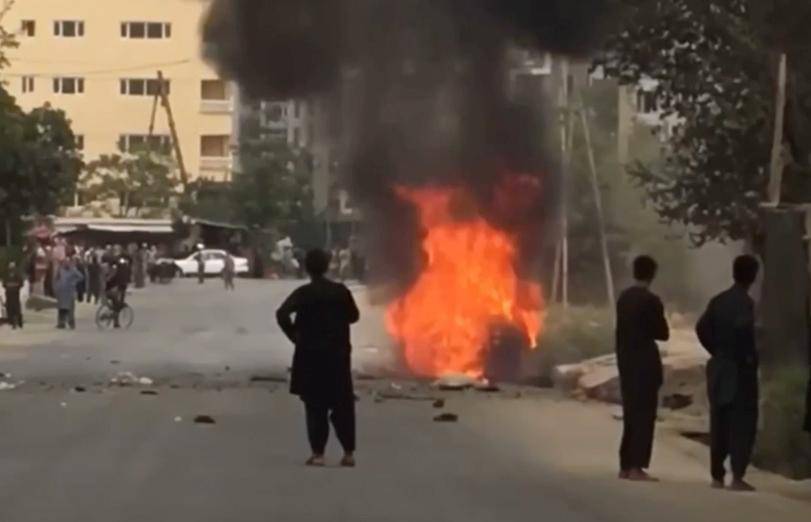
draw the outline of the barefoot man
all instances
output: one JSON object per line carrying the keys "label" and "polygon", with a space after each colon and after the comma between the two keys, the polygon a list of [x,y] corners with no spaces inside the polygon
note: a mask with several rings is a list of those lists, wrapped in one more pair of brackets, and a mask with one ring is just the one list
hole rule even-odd
{"label": "barefoot man", "polygon": [[656,481],[646,472],[651,461],[659,392],[663,379],[661,358],[656,341],[665,341],[669,339],[669,330],[661,300],[649,290],[658,269],[655,260],[647,256],[641,256],[634,261],[633,269],[635,284],[623,292],[617,304],[616,347],[623,405],[623,433],[620,451],[620,478],[638,481]]}
{"label": "barefoot man", "polygon": [[329,421],[345,453],[340,465],[347,467],[354,467],[355,435],[355,402],[351,370],[350,325],[359,321],[359,312],[351,292],[342,284],[331,281],[325,277],[330,265],[330,255],[321,250],[313,250],[306,254],[305,267],[312,282],[295,290],[277,311],[277,320],[284,333],[295,345],[291,382],[291,393],[299,396],[305,404],[308,435],[312,453],[307,466],[325,466],[325,447],[329,437]]}
{"label": "barefoot man", "polygon": [[735,260],[733,267],[734,285],[728,290],[713,298],[697,325],[696,329],[700,342],[712,356],[707,368],[711,423],[711,468],[713,487],[723,488],[726,473],[725,462],[729,456],[733,477],[731,488],[738,491],[751,491],[755,489],[744,480],[751,457],[757,431],[759,394],[758,377],[759,359],[755,341],[755,319],[754,302],[748,293],[759,272],[759,262],[751,256],[741,256]]}

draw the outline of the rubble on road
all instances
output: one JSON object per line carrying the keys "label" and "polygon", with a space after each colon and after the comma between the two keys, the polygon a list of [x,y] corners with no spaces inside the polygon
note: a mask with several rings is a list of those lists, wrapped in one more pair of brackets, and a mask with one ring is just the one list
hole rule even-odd
{"label": "rubble on road", "polygon": [[444,391],[463,391],[474,387],[478,381],[477,379],[464,375],[449,374],[439,378],[434,384],[435,387]]}
{"label": "rubble on road", "polygon": [[77,393],[83,393],[87,391],[85,387],[81,386],[77,386],[73,388],[73,391]]}
{"label": "rubble on road", "polygon": [[442,399],[438,399],[433,403],[433,407],[437,409],[441,409],[445,407],[445,401]]}
{"label": "rubble on road", "polygon": [[111,385],[115,385],[123,387],[135,385],[150,386],[154,384],[153,380],[147,377],[138,377],[132,372],[120,372],[111,378],[109,382]]}
{"label": "rubble on road", "polygon": [[[673,331],[671,342],[662,345],[662,362],[664,374],[664,384],[661,391],[662,404],[664,408],[698,416],[706,415],[708,407],[705,372],[708,356],[700,347],[692,331]],[[622,401],[616,355],[606,355],[574,364],[560,365],[553,369],[553,380],[556,387],[574,398],[583,400],[588,399],[619,405]]]}
{"label": "rubble on road", "polygon": [[213,417],[212,417],[208,415],[197,415],[194,419],[194,423],[199,424],[212,424],[210,425],[216,424],[216,422]]}
{"label": "rubble on road", "polygon": [[12,383],[5,381],[0,381],[0,391],[5,391],[14,390],[19,384]]}
{"label": "rubble on road", "polygon": [[143,390],[139,393],[142,395],[156,396],[159,395],[159,392],[155,390]]}
{"label": "rubble on road", "polygon": [[458,422],[459,417],[455,414],[451,413],[443,413],[434,417],[434,422],[447,423]]}

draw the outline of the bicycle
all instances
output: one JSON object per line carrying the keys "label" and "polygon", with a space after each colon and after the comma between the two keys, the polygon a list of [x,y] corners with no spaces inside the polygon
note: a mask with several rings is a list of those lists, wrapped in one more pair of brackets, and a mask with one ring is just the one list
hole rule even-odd
{"label": "bicycle", "polygon": [[[116,320],[116,313],[109,299],[104,299],[101,303],[96,313],[95,321],[97,326],[100,330],[108,330],[114,328]],[[122,303],[118,312],[118,320],[120,328],[125,329],[129,329],[134,321],[134,311],[126,302]]]}

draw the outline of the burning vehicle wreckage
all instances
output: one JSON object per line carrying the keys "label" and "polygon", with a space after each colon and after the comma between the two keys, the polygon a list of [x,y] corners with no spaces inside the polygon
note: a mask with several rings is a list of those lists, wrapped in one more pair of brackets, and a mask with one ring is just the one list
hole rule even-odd
{"label": "burning vehicle wreckage", "polygon": [[360,203],[370,225],[367,232],[374,282],[393,290],[386,318],[389,333],[401,344],[404,361],[413,374],[423,377],[459,375],[474,379],[515,377],[515,350],[533,348],[542,332],[544,305],[540,277],[545,234],[557,211],[557,160],[543,132],[558,116],[544,113],[541,104],[521,104],[509,94],[510,52],[516,48],[576,56],[590,51],[610,15],[610,0],[218,0],[203,31],[221,73],[236,80],[247,95],[261,99],[313,96],[326,106],[335,140],[343,148],[342,177]]}

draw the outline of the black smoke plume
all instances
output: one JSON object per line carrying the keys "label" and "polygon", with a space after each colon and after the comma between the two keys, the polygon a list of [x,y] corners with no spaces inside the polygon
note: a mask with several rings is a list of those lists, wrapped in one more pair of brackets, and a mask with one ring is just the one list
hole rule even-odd
{"label": "black smoke plume", "polygon": [[[543,224],[554,209],[554,155],[547,150],[544,129],[558,117],[553,115],[545,122],[542,104],[532,99],[518,99],[510,93],[511,50],[514,46],[573,55],[588,53],[597,40],[610,9],[610,0],[216,0],[204,27],[204,39],[214,51],[213,58],[223,74],[237,80],[248,95],[265,99],[313,96],[335,101],[331,111],[336,130],[334,140],[343,147],[342,171],[365,212],[372,266],[378,277],[407,284],[419,266],[419,231],[413,209],[396,198],[394,186],[460,185],[467,187],[477,200],[477,207],[493,223],[520,236],[524,270],[536,270]],[[517,197],[536,190],[539,196],[512,206],[503,191],[512,189]],[[460,219],[466,206],[460,204]]]}

